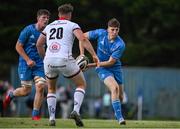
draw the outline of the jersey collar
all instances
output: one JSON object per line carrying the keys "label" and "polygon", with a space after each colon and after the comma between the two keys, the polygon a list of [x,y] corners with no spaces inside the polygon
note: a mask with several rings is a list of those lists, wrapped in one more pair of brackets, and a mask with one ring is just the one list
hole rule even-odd
{"label": "jersey collar", "polygon": [[64,17],[59,17],[59,20],[66,20],[66,18]]}

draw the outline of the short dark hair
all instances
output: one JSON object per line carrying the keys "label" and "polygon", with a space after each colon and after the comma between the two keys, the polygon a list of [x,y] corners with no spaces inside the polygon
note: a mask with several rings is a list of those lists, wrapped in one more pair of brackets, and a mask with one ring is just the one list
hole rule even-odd
{"label": "short dark hair", "polygon": [[113,18],[108,21],[108,26],[111,27],[118,27],[119,29],[120,25],[120,22],[115,18]]}
{"label": "short dark hair", "polygon": [[59,14],[67,14],[71,12],[73,12],[73,6],[70,4],[64,4],[60,6],[59,5],[58,10]]}
{"label": "short dark hair", "polygon": [[39,9],[37,12],[37,16],[46,15],[50,16],[50,12],[46,9]]}

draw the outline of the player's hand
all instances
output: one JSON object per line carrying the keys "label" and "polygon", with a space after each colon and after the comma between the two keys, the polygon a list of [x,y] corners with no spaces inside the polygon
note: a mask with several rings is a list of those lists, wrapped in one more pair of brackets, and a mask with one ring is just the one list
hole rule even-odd
{"label": "player's hand", "polygon": [[99,62],[100,62],[98,57],[97,56],[93,56],[93,60],[95,64],[96,62],[96,66],[99,67]]}
{"label": "player's hand", "polygon": [[97,63],[90,63],[87,65],[87,69],[88,68],[96,67],[97,65]]}
{"label": "player's hand", "polygon": [[101,66],[101,62],[98,62],[97,65],[97,67],[100,67]]}
{"label": "player's hand", "polygon": [[27,65],[30,67],[32,67],[36,65],[36,64],[33,60],[29,59],[27,62]]}
{"label": "player's hand", "polygon": [[99,62],[99,58],[97,56],[93,56],[93,59],[94,63],[98,63]]}

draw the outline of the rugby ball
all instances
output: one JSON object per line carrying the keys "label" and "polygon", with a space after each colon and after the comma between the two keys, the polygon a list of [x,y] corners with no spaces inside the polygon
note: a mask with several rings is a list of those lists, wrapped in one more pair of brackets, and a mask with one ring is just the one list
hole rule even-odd
{"label": "rugby ball", "polygon": [[89,62],[89,60],[85,55],[81,55],[76,58],[76,63],[80,68],[81,70],[85,70],[86,69]]}

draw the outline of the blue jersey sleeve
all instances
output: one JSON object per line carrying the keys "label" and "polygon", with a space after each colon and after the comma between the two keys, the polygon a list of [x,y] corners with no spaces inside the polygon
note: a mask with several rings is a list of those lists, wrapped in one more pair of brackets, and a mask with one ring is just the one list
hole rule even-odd
{"label": "blue jersey sleeve", "polygon": [[96,39],[104,33],[106,31],[103,29],[97,29],[95,30],[89,31],[88,33],[89,35],[88,36],[90,40],[95,40]]}
{"label": "blue jersey sleeve", "polygon": [[30,34],[30,30],[28,26],[26,27],[22,30],[18,39],[19,42],[24,45],[28,39]]}
{"label": "blue jersey sleeve", "polygon": [[125,44],[121,39],[121,42],[118,46],[118,44],[114,46],[114,50],[111,56],[112,58],[116,59],[120,59],[123,54],[123,53],[125,49]]}
{"label": "blue jersey sleeve", "polygon": [[112,53],[111,57],[115,59],[120,59],[123,54],[124,50],[125,50],[125,46],[120,46],[119,48]]}

